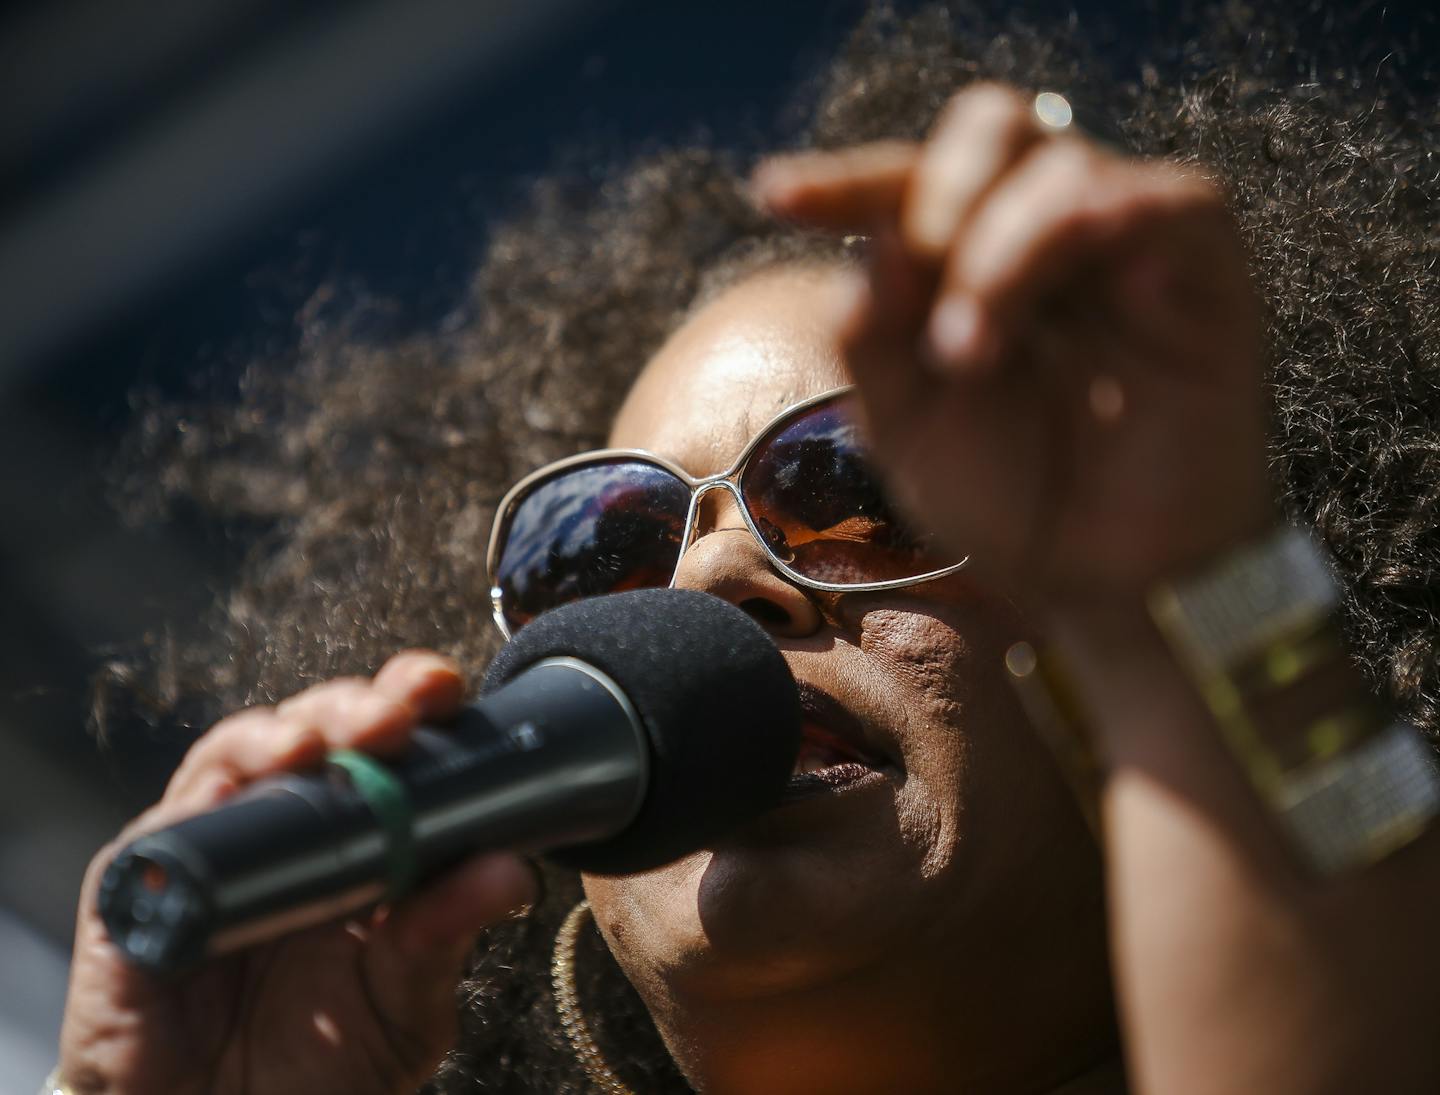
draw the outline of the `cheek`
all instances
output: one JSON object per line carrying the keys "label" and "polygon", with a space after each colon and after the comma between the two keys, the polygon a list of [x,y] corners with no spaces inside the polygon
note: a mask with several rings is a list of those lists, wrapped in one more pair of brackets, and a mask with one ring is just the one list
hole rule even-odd
{"label": "cheek", "polygon": [[938,710],[957,716],[969,691],[967,677],[974,672],[977,651],[973,640],[968,640],[961,631],[938,616],[920,612],[888,609],[873,609],[865,613],[860,622],[859,634],[861,650],[894,685],[920,699],[930,711]]}
{"label": "cheek", "polygon": [[582,875],[582,886],[607,945],[632,983],[646,995],[663,982],[663,970],[684,967],[706,951],[705,931],[699,919],[695,896],[710,860],[709,852],[698,852],[655,870],[627,876]]}
{"label": "cheek", "polygon": [[905,782],[896,799],[903,838],[918,852],[924,876],[933,878],[951,866],[964,847],[985,844],[983,837],[1009,799],[1029,793],[1027,772],[1032,772],[1031,739],[1019,707],[1002,674],[1003,651],[1020,630],[1015,620],[994,621],[977,612],[973,620],[962,612],[873,609],[865,613],[860,628],[860,647],[891,693],[888,706],[897,713],[896,726],[905,768]]}
{"label": "cheek", "polygon": [[923,878],[941,875],[954,860],[959,845],[972,757],[971,742],[963,731],[973,699],[974,652],[958,631],[938,619],[915,612],[876,610],[866,613],[860,633],[861,650],[878,672],[890,694],[887,705],[896,714],[895,725],[905,770],[905,781],[897,795],[897,818],[902,839],[917,853]]}

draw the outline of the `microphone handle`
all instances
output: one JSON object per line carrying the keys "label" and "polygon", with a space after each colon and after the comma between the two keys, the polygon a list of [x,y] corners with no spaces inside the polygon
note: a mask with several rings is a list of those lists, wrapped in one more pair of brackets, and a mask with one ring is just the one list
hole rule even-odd
{"label": "microphone handle", "polygon": [[538,664],[465,710],[451,727],[418,727],[405,754],[391,763],[352,752],[334,753],[321,773],[285,775],[260,781],[218,808],[134,840],[116,855],[101,878],[98,909],[112,939],[129,959],[152,970],[170,972],[401,896],[416,883],[483,849],[536,852],[601,840],[620,832],[633,820],[644,797],[649,775],[649,741],[633,706],[609,676],[574,658],[552,658]]}

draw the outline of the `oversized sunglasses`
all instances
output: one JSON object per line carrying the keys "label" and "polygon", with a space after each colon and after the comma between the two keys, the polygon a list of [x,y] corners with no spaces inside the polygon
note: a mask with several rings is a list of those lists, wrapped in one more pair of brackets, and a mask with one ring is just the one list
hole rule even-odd
{"label": "oversized sunglasses", "polygon": [[697,479],[666,459],[642,450],[599,450],[564,459],[531,473],[508,492],[498,509],[486,556],[495,620],[506,637],[543,611],[582,598],[637,588],[670,586],[693,535],[700,498],[712,488],[730,491],[748,527],[777,571],[800,587],[837,592],[884,590],[936,579],[965,565],[901,521],[885,496],[857,426],[853,388],[845,387],[808,399],[781,412],[744,449],[729,471]]}

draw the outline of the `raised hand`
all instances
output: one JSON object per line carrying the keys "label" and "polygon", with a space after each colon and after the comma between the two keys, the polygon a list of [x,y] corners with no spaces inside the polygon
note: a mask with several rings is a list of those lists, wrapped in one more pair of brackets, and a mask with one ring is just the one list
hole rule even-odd
{"label": "raised hand", "polygon": [[414,1092],[456,1037],[454,990],[476,933],[534,899],[535,879],[526,863],[504,852],[477,857],[389,910],[350,923],[319,926],[228,957],[175,979],[160,978],[128,964],[107,937],[96,911],[98,877],[118,849],[138,835],[214,806],[246,784],[276,772],[313,766],[331,749],[354,748],[381,755],[402,749],[418,722],[446,719],[457,711],[464,687],[453,662],[434,654],[408,651],[390,660],[373,680],[345,679],[316,686],[276,707],[245,710],[220,722],[189,751],[158,804],[139,818],[92,862],[82,889],[69,995],[61,1040],[61,1075],[76,1092],[218,1095]]}
{"label": "raised hand", "polygon": [[1437,960],[1432,931],[1415,912],[1435,906],[1440,848],[1433,833],[1372,868],[1320,882],[1298,872],[1274,825],[1217,735],[1211,715],[1148,619],[1140,596],[1149,584],[1205,563],[1275,520],[1266,468],[1262,317],[1241,243],[1219,193],[1196,169],[1126,159],[1073,135],[1048,133],[1023,98],[1002,88],[981,85],[955,98],[923,146],[894,143],[772,161],[755,178],[757,198],[776,213],[822,228],[871,236],[867,275],[842,310],[843,351],[864,396],[874,443],[898,500],[1036,614],[1054,653],[1067,669],[1107,775],[1101,801],[1114,969],[1131,1084],[1146,1092],[1436,1090],[1433,1023]]}
{"label": "raised hand", "polygon": [[1273,518],[1264,452],[1261,324],[1244,252],[1218,191],[1195,170],[1122,158],[1076,135],[1048,133],[1026,100],[1008,89],[982,84],[955,97],[922,146],[893,142],[771,160],[756,173],[757,200],[778,215],[828,230],[868,235],[867,276],[842,310],[842,345],[867,411],[873,443],[900,502],[1003,589],[1054,607],[1132,594],[1263,529]]}

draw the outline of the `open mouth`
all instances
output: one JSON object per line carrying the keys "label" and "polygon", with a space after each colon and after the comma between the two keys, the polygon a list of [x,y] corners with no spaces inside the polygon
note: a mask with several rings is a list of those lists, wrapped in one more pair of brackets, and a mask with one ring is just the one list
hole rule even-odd
{"label": "open mouth", "polygon": [[867,742],[862,726],[856,718],[832,697],[815,687],[802,682],[800,688],[803,717],[800,748],[790,782],[790,792],[803,792],[842,788],[866,778],[893,770],[894,765]]}
{"label": "open mouth", "polygon": [[883,764],[879,759],[865,754],[832,732],[807,721],[802,727],[802,739],[793,775],[813,774],[830,768],[856,765],[878,769]]}

